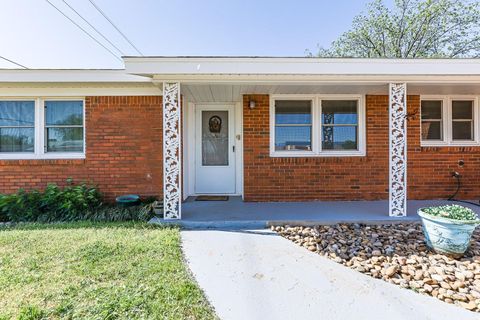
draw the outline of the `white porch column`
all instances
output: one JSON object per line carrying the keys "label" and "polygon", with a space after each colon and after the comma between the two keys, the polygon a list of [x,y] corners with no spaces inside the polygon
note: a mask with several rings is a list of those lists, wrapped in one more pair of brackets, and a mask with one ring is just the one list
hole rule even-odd
{"label": "white porch column", "polygon": [[181,140],[181,110],[180,87],[180,83],[176,82],[164,82],[163,85],[163,187],[164,209],[164,219],[181,219]]}
{"label": "white porch column", "polygon": [[407,216],[407,116],[407,102],[406,83],[390,83],[389,88],[389,148],[390,152],[389,161],[389,216],[396,217]]}

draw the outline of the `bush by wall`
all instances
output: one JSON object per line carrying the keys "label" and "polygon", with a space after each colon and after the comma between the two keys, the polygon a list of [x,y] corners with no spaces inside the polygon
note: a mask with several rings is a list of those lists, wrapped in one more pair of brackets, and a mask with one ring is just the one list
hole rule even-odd
{"label": "bush by wall", "polygon": [[150,203],[129,207],[124,207],[105,205],[100,207],[96,210],[87,213],[81,220],[84,220],[100,222],[132,221],[148,221],[154,216],[152,204]]}
{"label": "bush by wall", "polygon": [[68,180],[67,186],[61,187],[55,184],[49,184],[44,191],[33,190],[27,191],[20,189],[17,193],[5,195],[0,195],[0,222],[57,222],[87,220],[94,221],[120,221],[139,220],[144,221],[149,219],[153,216],[150,204],[126,208],[107,205],[102,204],[102,195],[96,187],[83,183],[75,185],[72,180]]}

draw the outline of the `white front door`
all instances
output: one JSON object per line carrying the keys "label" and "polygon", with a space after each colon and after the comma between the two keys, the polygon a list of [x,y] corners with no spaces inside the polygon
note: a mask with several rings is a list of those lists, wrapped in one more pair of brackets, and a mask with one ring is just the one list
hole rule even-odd
{"label": "white front door", "polygon": [[195,194],[234,194],[236,185],[235,180],[235,155],[234,145],[235,141],[234,136],[234,106],[199,106],[197,105],[195,109],[196,126],[195,161],[196,165],[195,190]]}

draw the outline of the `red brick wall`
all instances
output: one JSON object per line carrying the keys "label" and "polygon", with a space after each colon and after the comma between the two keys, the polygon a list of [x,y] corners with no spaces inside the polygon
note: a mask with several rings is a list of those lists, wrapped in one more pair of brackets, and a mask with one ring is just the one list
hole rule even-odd
{"label": "red brick wall", "polygon": [[0,193],[7,193],[14,192],[21,188],[29,189],[36,188],[43,188],[49,182],[64,184],[66,179],[70,177],[78,182],[85,181],[98,185],[100,191],[104,193],[108,201],[119,195],[129,193],[139,194],[143,196],[160,196],[162,192],[162,96],[157,96],[125,97],[87,97],[85,105],[86,111],[86,160],[6,160],[0,161]]}
{"label": "red brick wall", "polygon": [[[42,188],[49,182],[64,184],[67,178],[97,184],[109,201],[120,194],[135,193],[144,196],[162,196],[162,113],[161,97],[86,97],[86,129],[87,155],[85,160],[0,160],[0,193],[14,192],[21,188]],[[275,201],[388,199],[388,96],[366,96],[367,157],[299,158],[270,158],[269,153],[269,95],[264,95],[244,96],[244,192],[246,201]],[[480,198],[480,147],[458,147],[420,148],[420,124],[418,115],[408,121],[408,194],[410,199],[424,199],[445,198],[455,191],[455,180],[450,176],[453,170],[459,171],[463,176],[463,188],[458,198],[469,199]],[[408,96],[409,113],[419,113],[419,96]],[[247,107],[250,98],[256,99],[256,108],[251,110]],[[457,165],[460,159],[466,161],[463,169]]]}
{"label": "red brick wall", "polygon": [[[269,95],[250,95],[243,98],[244,126],[244,195],[246,201],[297,201],[320,200],[365,200],[388,199],[388,161],[389,157],[388,134],[388,96],[366,96],[366,105],[367,155],[363,157],[331,157],[273,158],[269,156]],[[450,175],[454,169],[465,175],[464,186],[458,198],[480,198],[480,165],[479,148],[420,148],[420,130],[419,115],[408,121],[408,194],[411,199],[424,199],[445,198],[455,190],[455,181]],[[419,96],[408,96],[408,112],[419,112]],[[256,102],[256,109],[250,110],[247,103],[252,97]],[[458,159],[466,160],[464,168],[460,169],[457,164]]]}

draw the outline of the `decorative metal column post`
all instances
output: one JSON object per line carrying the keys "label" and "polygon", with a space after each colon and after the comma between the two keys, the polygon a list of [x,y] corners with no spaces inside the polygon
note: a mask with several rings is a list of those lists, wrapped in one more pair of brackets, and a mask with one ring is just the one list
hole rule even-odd
{"label": "decorative metal column post", "polygon": [[406,83],[391,83],[389,87],[389,147],[390,151],[389,164],[389,216],[396,217],[407,216],[407,117],[407,104]]}
{"label": "decorative metal column post", "polygon": [[164,208],[164,219],[181,219],[181,114],[180,83],[176,82],[164,82],[163,85],[163,186]]}

